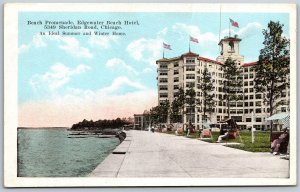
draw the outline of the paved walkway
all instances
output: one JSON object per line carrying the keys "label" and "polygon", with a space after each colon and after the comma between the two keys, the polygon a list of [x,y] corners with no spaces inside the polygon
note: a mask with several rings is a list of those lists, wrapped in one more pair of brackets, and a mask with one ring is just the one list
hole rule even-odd
{"label": "paved walkway", "polygon": [[256,153],[248,152],[227,147],[217,144],[204,142],[196,139],[191,139],[184,137],[165,134],[131,130],[126,132],[127,136],[125,140],[100,164],[96,168],[89,176],[96,177],[189,177],[212,178],[287,178],[289,175],[289,161],[281,159],[277,156],[274,156],[269,153]]}

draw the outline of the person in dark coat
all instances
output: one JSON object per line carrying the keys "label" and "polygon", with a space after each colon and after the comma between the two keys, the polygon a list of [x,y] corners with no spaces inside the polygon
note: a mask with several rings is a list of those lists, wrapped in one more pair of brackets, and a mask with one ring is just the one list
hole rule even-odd
{"label": "person in dark coat", "polygon": [[280,134],[280,136],[271,143],[271,153],[273,153],[275,155],[279,155],[280,153],[280,149],[281,145],[282,145],[287,142],[289,141],[289,135],[288,130],[286,127],[284,130],[283,128],[283,132],[284,133]]}

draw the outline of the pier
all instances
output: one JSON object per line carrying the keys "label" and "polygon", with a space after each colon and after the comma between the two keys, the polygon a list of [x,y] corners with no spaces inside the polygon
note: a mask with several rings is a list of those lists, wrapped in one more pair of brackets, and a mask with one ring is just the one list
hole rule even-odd
{"label": "pier", "polygon": [[127,177],[177,177],[200,178],[289,178],[289,161],[282,159],[278,156],[271,155],[270,153],[250,152],[240,150],[227,147],[222,144],[204,142],[197,139],[191,139],[184,136],[177,136],[169,134],[132,130],[126,132],[127,136],[125,140],[100,164],[88,175],[91,177],[116,177],[120,178]]}

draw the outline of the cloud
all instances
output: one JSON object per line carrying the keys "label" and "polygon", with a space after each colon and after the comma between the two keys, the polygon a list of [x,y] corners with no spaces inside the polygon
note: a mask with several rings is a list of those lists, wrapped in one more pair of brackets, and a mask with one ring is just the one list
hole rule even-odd
{"label": "cloud", "polygon": [[[263,27],[260,23],[256,22],[251,22],[253,23],[248,23],[245,27],[239,28],[233,28],[232,26],[230,31],[232,35],[236,34],[241,38],[246,38],[255,35],[260,33],[258,32],[261,32]],[[226,29],[221,32],[222,36],[228,36],[229,32],[229,29]]]}
{"label": "cloud", "polygon": [[186,39],[190,37],[188,36],[191,36],[198,39],[200,45],[208,43],[213,43],[215,44],[218,40],[218,38],[213,33],[209,32],[203,33],[201,32],[199,27],[194,25],[189,25],[182,23],[177,23],[172,26],[173,32],[174,32],[179,34],[181,39]]}
{"label": "cloud", "polygon": [[37,34],[33,36],[32,42],[36,48],[44,47],[48,46],[47,45],[39,34]]}
{"label": "cloud", "polygon": [[160,57],[161,57],[162,43],[163,41],[164,40],[159,37],[155,38],[151,38],[147,39],[148,38],[142,38],[135,40],[130,43],[129,44],[126,49],[129,54],[134,60],[138,61],[142,61],[147,63],[151,65],[156,65],[155,62],[156,59]]}
{"label": "cloud", "polygon": [[99,46],[101,48],[107,49],[111,47],[111,43],[114,42],[118,42],[116,41],[120,38],[117,36],[111,36],[113,35],[107,36],[97,36],[92,33],[92,34],[89,40],[89,44],[92,46]]}
{"label": "cloud", "polygon": [[35,35],[34,35],[31,42],[27,44],[22,44],[19,48],[19,53],[23,53],[33,47],[37,48],[46,47],[47,45],[45,41],[46,40],[56,41],[60,43],[58,47],[74,57],[83,58],[91,58],[94,56],[93,55],[88,48],[81,46],[79,41],[75,38],[73,37],[54,35],[48,35],[42,36],[38,34],[37,34]]}
{"label": "cloud", "polygon": [[151,68],[144,68],[142,72],[143,73],[150,73],[155,71]]}
{"label": "cloud", "polygon": [[19,54],[27,52],[31,47],[39,48],[44,47],[48,46],[47,45],[43,40],[41,36],[38,34],[37,34],[33,36],[32,41],[27,44],[23,44],[18,48],[18,52]]}
{"label": "cloud", "polygon": [[55,90],[61,87],[70,81],[72,76],[80,74],[85,72],[90,69],[90,67],[86,65],[81,64],[76,67],[77,68],[72,69],[60,63],[56,63],[50,67],[50,71],[43,74],[39,74],[33,75],[31,79],[30,80],[30,84],[35,90],[46,87],[51,91]]}
{"label": "cloud", "polygon": [[103,88],[97,91],[99,93],[106,95],[114,92],[121,88],[123,86],[127,86],[138,89],[142,90],[147,88],[145,86],[139,83],[128,79],[129,78],[125,76],[122,76],[115,78],[110,86],[108,87]]}
{"label": "cloud", "polygon": [[122,60],[118,58],[111,58],[113,59],[109,59],[106,63],[106,67],[112,69],[118,69],[122,70],[123,69],[127,70],[127,71],[136,75],[139,73],[131,66],[127,64]]}
{"label": "cloud", "polygon": [[165,28],[158,32],[157,35],[162,37],[166,35],[168,31],[168,29],[166,26]]}
{"label": "cloud", "polygon": [[31,46],[30,44],[23,44],[19,46],[18,51],[19,54],[23,53],[29,50]]}
{"label": "cloud", "polygon": [[54,35],[56,36],[49,36],[47,37],[51,40],[55,40],[62,43],[58,46],[58,47],[66,52],[71,55],[75,57],[84,58],[92,58],[93,56],[93,55],[88,48],[86,48],[80,45],[79,41],[76,38],[72,37],[62,36],[58,36]]}
{"label": "cloud", "polygon": [[[33,101],[22,104],[19,107],[19,126],[35,127],[60,126],[65,126],[69,127],[73,124],[83,120],[84,118],[96,120],[101,119],[109,119],[119,117],[131,117],[136,113],[142,113],[145,109],[149,109],[157,104],[157,90],[148,88],[138,82],[131,80],[125,76],[122,76],[115,78],[109,86],[94,91],[90,90],[72,89],[68,89],[67,93],[63,95],[55,95],[47,100],[39,101]],[[133,91],[121,94],[114,94],[117,90],[128,86],[136,89]]]}

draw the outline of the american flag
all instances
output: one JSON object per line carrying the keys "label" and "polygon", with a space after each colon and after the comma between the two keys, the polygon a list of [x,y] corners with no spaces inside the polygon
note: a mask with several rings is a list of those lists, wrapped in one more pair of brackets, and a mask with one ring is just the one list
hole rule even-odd
{"label": "american flag", "polygon": [[198,39],[196,38],[194,38],[190,36],[190,41],[197,43],[199,43]]}
{"label": "american flag", "polygon": [[167,49],[172,50],[171,47],[171,45],[163,43],[163,48]]}
{"label": "american flag", "polygon": [[230,22],[232,26],[239,28],[239,26],[238,22],[234,21],[235,20],[230,19]]}

